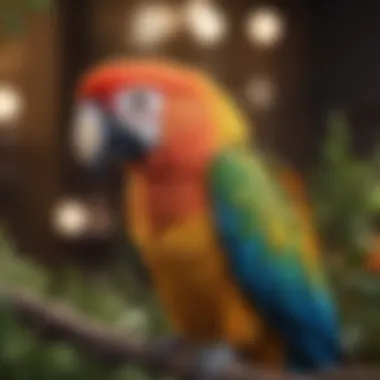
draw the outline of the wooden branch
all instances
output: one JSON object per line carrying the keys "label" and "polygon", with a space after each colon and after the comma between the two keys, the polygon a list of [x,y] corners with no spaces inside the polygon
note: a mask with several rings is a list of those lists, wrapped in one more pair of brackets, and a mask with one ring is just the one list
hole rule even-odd
{"label": "wooden branch", "polygon": [[[48,303],[36,297],[21,291],[14,291],[2,293],[2,298],[19,319],[30,328],[42,335],[45,339],[68,342],[94,359],[108,365],[115,366],[122,364],[131,363],[140,365],[151,372],[171,374],[181,376],[191,374],[194,380],[198,379],[194,358],[190,355],[177,355],[170,357],[164,357],[147,345],[138,345],[131,342],[118,331],[113,330],[79,315],[65,305]],[[352,368],[345,368],[334,372],[305,376],[300,376],[272,373],[260,370],[253,370],[237,364],[221,376],[218,380],[362,380],[373,380],[380,379],[380,369]]]}

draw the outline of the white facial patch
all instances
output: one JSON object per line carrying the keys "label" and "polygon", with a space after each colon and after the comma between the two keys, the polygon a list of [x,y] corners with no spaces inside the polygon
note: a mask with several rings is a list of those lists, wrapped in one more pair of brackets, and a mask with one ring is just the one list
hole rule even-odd
{"label": "white facial patch", "polygon": [[106,140],[105,142],[104,119],[102,113],[96,106],[90,103],[84,103],[77,108],[72,128],[71,142],[74,158],[82,165],[89,165],[93,163],[99,155],[104,147]]}
{"label": "white facial patch", "polygon": [[149,147],[157,144],[159,139],[162,120],[163,99],[163,95],[156,91],[144,88],[137,88],[116,94],[114,100],[115,113],[120,124]]}

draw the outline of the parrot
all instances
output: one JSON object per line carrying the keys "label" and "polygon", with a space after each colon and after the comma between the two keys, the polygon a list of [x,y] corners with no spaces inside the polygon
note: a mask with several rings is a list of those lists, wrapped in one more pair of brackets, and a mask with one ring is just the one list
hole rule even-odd
{"label": "parrot", "polygon": [[148,58],[120,58],[98,64],[84,73],[77,83],[71,129],[73,153],[80,164],[92,173],[104,172],[116,162],[121,164],[125,185],[122,190],[125,210],[125,227],[132,239],[152,280],[154,291],[173,331],[173,339],[163,347],[174,350],[181,346],[180,342],[188,342],[198,348],[200,368],[207,374],[218,373],[236,360],[281,371],[310,372],[328,370],[337,366],[340,360],[339,322],[334,299],[328,283],[317,243],[307,216],[301,209],[283,180],[269,168],[250,139],[250,122],[228,91],[210,75],[186,64],[168,60]]}

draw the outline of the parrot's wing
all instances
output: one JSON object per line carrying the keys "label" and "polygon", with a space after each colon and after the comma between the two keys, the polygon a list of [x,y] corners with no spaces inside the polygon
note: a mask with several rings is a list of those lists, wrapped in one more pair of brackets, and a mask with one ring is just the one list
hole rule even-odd
{"label": "parrot's wing", "polygon": [[335,364],[339,356],[339,331],[333,302],[327,287],[313,240],[302,227],[300,220],[286,201],[281,186],[271,179],[267,169],[262,162],[248,152],[238,151],[224,152],[217,158],[211,167],[209,179],[209,189],[214,219],[233,276],[242,291],[249,300],[277,332],[285,344],[290,366],[302,369],[324,368]]}

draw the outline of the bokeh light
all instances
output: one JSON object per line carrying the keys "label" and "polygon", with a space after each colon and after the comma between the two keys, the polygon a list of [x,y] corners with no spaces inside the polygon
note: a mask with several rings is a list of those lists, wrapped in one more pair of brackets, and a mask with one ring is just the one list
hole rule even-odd
{"label": "bokeh light", "polygon": [[16,88],[11,85],[7,84],[0,84],[0,124],[2,124],[2,127],[6,127],[10,123],[16,121],[20,116],[23,109],[23,99],[21,94]]}
{"label": "bokeh light", "polygon": [[276,102],[277,95],[277,89],[270,76],[261,75],[259,76],[255,76],[248,81],[245,89],[245,93],[246,97],[251,105],[253,105],[257,109],[263,110],[267,110],[273,108]]}
{"label": "bokeh light", "polygon": [[225,38],[228,32],[228,22],[226,17],[221,10],[212,2],[205,0],[195,0],[190,2],[184,10],[184,14],[185,22],[190,33],[197,43],[203,46],[209,47],[218,46]]}
{"label": "bokeh light", "polygon": [[58,204],[53,208],[52,217],[52,223],[55,233],[59,236],[66,239],[74,239],[83,236],[91,226],[92,215],[89,208],[83,200],[79,199],[65,199],[58,202]]}
{"label": "bokeh light", "polygon": [[131,14],[130,25],[128,25],[127,35],[132,41],[134,45],[140,48],[145,48],[149,49],[161,46],[173,37],[176,33],[179,24],[178,9],[172,6],[164,4],[156,4],[155,3],[139,5]]}
{"label": "bokeh light", "polygon": [[277,9],[269,7],[263,7],[251,12],[247,19],[246,28],[246,32],[250,41],[254,44],[261,47],[272,47],[278,44],[284,36],[285,32],[285,23],[283,17]]}

